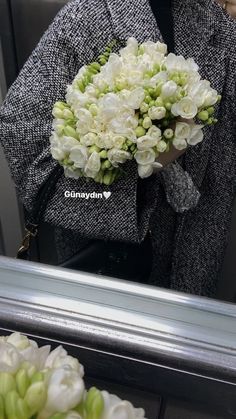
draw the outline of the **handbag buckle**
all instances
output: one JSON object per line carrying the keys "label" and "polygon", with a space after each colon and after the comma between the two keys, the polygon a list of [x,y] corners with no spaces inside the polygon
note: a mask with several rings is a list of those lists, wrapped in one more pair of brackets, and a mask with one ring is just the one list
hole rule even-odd
{"label": "handbag buckle", "polygon": [[30,245],[30,242],[32,237],[36,237],[38,232],[38,228],[37,230],[38,225],[32,224],[31,224],[25,228],[25,230],[26,233],[22,240],[22,242],[17,254],[18,255],[25,252],[29,249]]}

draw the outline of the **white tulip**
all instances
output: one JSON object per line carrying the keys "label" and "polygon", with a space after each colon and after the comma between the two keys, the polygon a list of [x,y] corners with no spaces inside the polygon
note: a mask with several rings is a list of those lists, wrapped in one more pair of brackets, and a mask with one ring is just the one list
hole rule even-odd
{"label": "white tulip", "polygon": [[80,377],[83,378],[84,374],[84,369],[83,365],[79,363],[79,361],[75,358],[71,356],[69,356],[67,352],[62,346],[58,346],[57,348],[52,351],[51,352],[47,358],[45,365],[46,368],[50,368],[54,369],[69,366],[75,371],[79,373]]}
{"label": "white tulip", "polygon": [[86,176],[93,178],[95,178],[99,171],[101,167],[101,162],[99,154],[95,151],[90,155],[90,156],[84,169]]}
{"label": "white tulip", "polygon": [[145,98],[145,93],[143,88],[139,87],[131,91],[128,98],[127,103],[128,106],[135,110],[140,108],[141,105]]}
{"label": "white tulip", "polygon": [[143,165],[147,165],[152,164],[155,160],[156,156],[154,151],[152,149],[148,149],[150,150],[137,151],[134,156],[135,159],[138,164]]}
{"label": "white tulip", "polygon": [[139,137],[137,140],[137,148],[140,150],[148,150],[153,147],[157,145],[158,142],[159,141],[154,138],[148,135],[144,135],[146,136]]}
{"label": "white tulip", "polygon": [[140,408],[134,408],[134,407],[130,402],[121,400],[120,398],[105,391],[101,391],[104,401],[104,409],[102,417],[102,419],[144,419],[145,415],[144,409]]}
{"label": "white tulip", "polygon": [[170,97],[176,94],[178,88],[177,84],[173,81],[167,81],[163,86],[161,92],[161,97],[165,98]]}
{"label": "white tulip", "polygon": [[16,373],[23,359],[20,354],[14,346],[9,343],[0,342],[0,371],[3,372],[8,372],[13,374]]}
{"label": "white tulip", "polygon": [[153,173],[153,167],[150,163],[150,165],[140,165],[139,163],[138,167],[138,171],[139,177],[143,179],[148,177],[152,175]]}
{"label": "white tulip", "polygon": [[204,135],[202,129],[205,126],[201,125],[193,125],[192,128],[190,136],[187,140],[187,141],[189,145],[195,145],[203,141]]}
{"label": "white tulip", "polygon": [[65,177],[76,179],[79,179],[82,175],[80,169],[76,169],[69,167],[65,167],[64,165],[64,171]]}
{"label": "white tulip", "polygon": [[71,161],[74,162],[74,166],[78,168],[84,168],[86,164],[88,157],[88,151],[86,147],[82,145],[78,144],[78,145],[72,148],[69,156]]}
{"label": "white tulip", "polygon": [[94,133],[91,132],[87,133],[87,134],[80,137],[80,143],[86,146],[91,146],[95,144],[96,144],[97,139],[97,135]]}
{"label": "white tulip", "polygon": [[175,132],[175,136],[180,139],[184,139],[186,140],[190,137],[191,131],[191,125],[187,123],[183,122],[178,122],[176,123]]}
{"label": "white tulip", "polygon": [[185,119],[192,119],[197,115],[198,111],[198,107],[190,97],[184,97],[184,98],[179,101],[179,102],[172,105],[171,111],[174,116],[180,116]]}
{"label": "white tulip", "polygon": [[82,399],[84,391],[84,383],[79,374],[75,371],[70,368],[62,368],[54,370],[49,378],[48,382],[47,401],[45,407],[45,411],[51,414],[59,412],[61,413],[65,413],[69,410],[71,410],[79,404]]}
{"label": "white tulip", "polygon": [[178,150],[182,150],[187,148],[187,141],[184,139],[174,138],[173,142],[173,146]]}
{"label": "white tulip", "polygon": [[130,153],[126,151],[118,149],[113,148],[109,150],[107,154],[108,154],[108,158],[114,167],[118,167],[118,163],[125,163],[126,160],[128,160],[132,159],[132,157]]}
{"label": "white tulip", "polygon": [[22,358],[26,361],[35,366],[39,370],[44,368],[45,362],[49,354],[50,350],[50,346],[48,345],[39,348],[36,342],[32,340],[30,340],[25,336],[16,332],[11,334],[11,335],[7,337],[7,343],[9,343],[15,347]]}
{"label": "white tulip", "polygon": [[159,120],[163,119],[166,115],[166,109],[163,107],[158,107],[154,106],[150,108],[149,109],[148,114],[151,119],[154,120]]}

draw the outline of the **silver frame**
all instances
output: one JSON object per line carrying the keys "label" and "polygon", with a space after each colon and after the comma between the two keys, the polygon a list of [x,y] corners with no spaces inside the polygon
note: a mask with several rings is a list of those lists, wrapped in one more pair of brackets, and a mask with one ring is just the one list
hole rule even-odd
{"label": "silver frame", "polygon": [[192,372],[194,364],[194,374],[205,375],[236,384],[236,306],[207,299],[114,279],[28,262],[18,261],[0,256],[0,285],[1,289],[0,308],[0,326],[2,330],[18,330],[38,337],[45,336],[49,339],[60,339],[66,342],[68,338],[73,344],[92,349],[98,348],[102,351],[145,362],[168,366],[172,365],[177,371],[179,364],[185,371]]}

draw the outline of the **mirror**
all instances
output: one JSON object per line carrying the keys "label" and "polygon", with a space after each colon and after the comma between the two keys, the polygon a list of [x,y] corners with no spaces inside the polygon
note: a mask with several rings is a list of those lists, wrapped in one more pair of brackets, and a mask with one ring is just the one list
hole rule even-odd
{"label": "mirror", "polygon": [[[207,79],[223,98],[218,110],[218,124],[206,128],[205,142],[176,155],[172,171],[167,167],[147,178],[138,181],[136,188],[122,180],[106,187],[81,180],[67,179],[61,173],[53,186],[53,195],[49,198],[44,220],[40,225],[40,231],[31,251],[31,260],[117,278],[232,302],[236,302],[236,263],[234,255],[236,243],[236,207],[234,203],[235,180],[234,165],[235,145],[234,141],[235,87],[234,81],[236,28],[234,19],[220,2],[197,0],[191,8],[188,1],[174,0],[171,5],[169,1],[132,0],[130,9],[124,14],[122,1],[108,0],[116,35],[120,39],[136,36],[140,42],[151,39],[157,41],[161,31],[163,40],[168,44],[169,50],[196,59],[202,79]],[[21,111],[25,108],[25,124],[29,110],[26,98],[31,89],[26,85],[27,96],[19,80],[35,80],[34,92],[44,84],[39,82],[36,62],[45,67],[40,67],[44,79],[47,65],[58,58],[53,54],[47,62],[47,48],[60,48],[66,53],[62,56],[68,66],[67,83],[71,82],[79,69],[75,57],[70,50],[74,51],[74,40],[61,37],[60,27],[69,23],[73,28],[76,12],[71,5],[64,16],[67,0],[24,0],[12,1],[10,9],[8,0],[2,0],[0,4],[0,101],[3,101],[12,83],[17,79],[17,91],[11,90],[9,98],[0,112],[1,151],[0,156],[0,254],[15,257],[24,229],[25,220],[33,213],[23,209],[22,201],[29,203],[28,210],[35,204],[43,183],[48,179],[48,168],[51,164],[50,178],[57,164],[43,153],[37,162],[38,154],[43,150],[40,136],[48,119],[44,114],[37,115],[40,124],[39,135],[19,123],[14,125],[11,102],[15,107],[19,96]],[[95,60],[96,55],[89,46],[96,41],[105,47],[108,39],[106,19],[100,28],[95,26],[90,40],[85,48],[83,65]],[[61,14],[44,38],[39,55],[34,57],[18,78],[19,73],[43,34],[60,10]],[[48,72],[51,85],[58,83],[52,100],[49,94],[50,110],[56,100],[62,100],[61,93],[67,85],[60,86],[60,77],[66,77],[61,68],[56,83],[53,72]],[[197,204],[184,211],[175,206],[181,199],[183,192],[191,197],[199,195]],[[47,98],[40,97],[31,98],[33,107],[41,100],[47,106]],[[23,182],[19,175],[24,165],[28,181]],[[127,164],[127,176],[134,176],[133,166]],[[80,10],[83,16],[79,22],[82,31],[86,11]],[[37,142],[24,143],[25,135]],[[17,194],[8,166],[17,184]],[[19,143],[21,159],[15,155]],[[217,22],[218,31],[214,31],[212,21]],[[175,181],[179,178],[184,179],[184,184]],[[64,202],[58,211],[58,201]],[[91,20],[93,12],[88,10]],[[27,167],[29,159],[32,165]],[[176,176],[173,181],[173,169]],[[27,133],[21,136],[24,129]]]}

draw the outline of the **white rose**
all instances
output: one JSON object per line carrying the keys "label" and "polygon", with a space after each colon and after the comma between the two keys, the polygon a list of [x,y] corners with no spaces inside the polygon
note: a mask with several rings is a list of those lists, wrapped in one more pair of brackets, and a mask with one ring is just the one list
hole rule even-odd
{"label": "white rose", "polygon": [[150,165],[138,165],[138,173],[139,177],[143,179],[144,178],[150,177],[153,173],[153,167],[150,163]]}
{"label": "white rose", "polygon": [[128,98],[127,103],[128,106],[135,110],[140,108],[142,102],[144,101],[145,97],[145,93],[143,88],[139,87],[131,91]]}
{"label": "white rose", "polygon": [[152,106],[154,107],[149,108],[148,114],[151,119],[154,120],[159,120],[163,119],[166,115],[166,109],[163,107],[158,107]]}
{"label": "white rose", "polygon": [[77,124],[76,125],[76,130],[80,135],[84,135],[93,130],[94,126],[94,118],[90,112],[86,109],[82,108],[79,108],[75,113],[78,120]]}
{"label": "white rose", "polygon": [[150,150],[137,151],[134,156],[134,157],[138,164],[143,165],[147,165],[152,164],[155,160],[156,156],[154,151],[152,149],[148,149]]}
{"label": "white rose", "polygon": [[130,153],[126,151],[113,148],[109,150],[107,154],[108,154],[108,158],[114,167],[117,167],[119,162],[120,163],[122,164],[125,163],[127,159],[128,160],[132,159],[132,157]]}
{"label": "white rose", "polygon": [[178,88],[177,84],[173,81],[167,81],[163,86],[161,92],[161,96],[164,98],[170,97],[176,94]]}
{"label": "white rose", "polygon": [[74,162],[75,167],[80,168],[84,168],[86,164],[88,157],[88,152],[87,147],[79,144],[78,145],[72,148],[69,156],[71,161]]}
{"label": "white rose", "polygon": [[175,136],[180,139],[185,139],[185,140],[189,138],[191,133],[191,125],[187,123],[181,122],[177,122],[176,125],[175,132]]}
{"label": "white rose", "polygon": [[49,415],[55,413],[66,413],[67,411],[72,409],[79,404],[82,399],[84,391],[84,383],[79,374],[75,371],[70,368],[62,368],[54,370],[48,380],[47,403],[46,401],[45,410]]}
{"label": "white rose", "polygon": [[90,155],[90,156],[84,169],[86,176],[93,178],[95,178],[101,167],[101,162],[99,154],[95,151]]}
{"label": "white rose", "polygon": [[157,141],[157,142],[161,140],[162,136],[162,132],[159,128],[154,125],[151,125],[153,126],[149,129],[147,133],[148,135],[149,136]]}
{"label": "white rose", "polygon": [[157,145],[158,141],[158,140],[148,135],[144,135],[146,136],[139,137],[137,140],[137,148],[140,150],[148,150],[153,147]]}
{"label": "white rose", "polygon": [[192,128],[190,136],[187,140],[187,141],[189,145],[195,145],[203,141],[204,135],[202,129],[205,126],[201,125],[193,125]]}
{"label": "white rose", "polygon": [[145,417],[145,413],[143,409],[141,408],[134,408],[134,407],[130,402],[121,400],[120,398],[115,395],[110,394],[105,391],[101,391],[104,401],[104,409],[102,417],[102,419],[142,419]]}
{"label": "white rose", "polygon": [[162,43],[158,41],[156,44],[156,48],[158,52],[164,55],[166,55],[168,50],[167,45],[164,43]]}
{"label": "white rose", "polygon": [[161,153],[165,152],[167,148],[167,145],[165,141],[161,140],[162,141],[158,142],[157,147],[157,151]]}
{"label": "white rose", "polygon": [[59,346],[51,352],[47,358],[45,365],[46,368],[51,368],[53,369],[60,368],[68,366],[72,368],[74,371],[78,372],[81,378],[83,378],[84,374],[84,369],[83,365],[79,363],[79,361],[75,358],[71,356],[69,356],[67,352],[62,346]]}
{"label": "white rose", "polygon": [[187,148],[187,141],[183,139],[175,138],[174,138],[173,142],[173,146],[178,150],[182,150]]}
{"label": "white rose", "polygon": [[91,146],[95,144],[96,144],[97,139],[97,135],[94,133],[90,132],[85,135],[80,137],[80,143],[86,146]]}
{"label": "white rose", "polygon": [[65,177],[76,179],[79,179],[82,175],[80,169],[75,169],[71,167],[65,167],[64,165],[64,171]]}
{"label": "white rose", "polygon": [[112,143],[113,147],[117,149],[121,149],[126,140],[125,137],[118,135],[114,135],[114,137],[112,139]]}
{"label": "white rose", "polygon": [[183,118],[188,119],[192,119],[197,115],[198,111],[198,107],[190,97],[186,97],[182,99],[179,102],[172,105],[171,111],[174,116],[180,116]]}
{"label": "white rose", "polygon": [[22,361],[22,358],[20,354],[14,346],[13,346],[9,343],[0,342],[0,371],[4,372],[8,372],[14,374],[16,373],[19,368]]}

